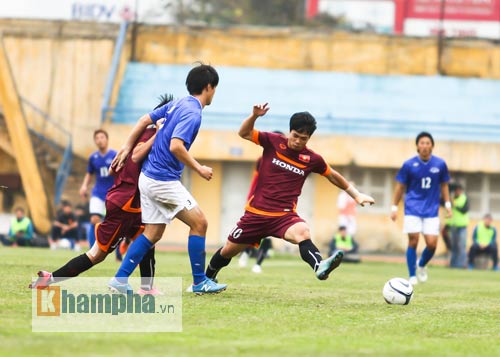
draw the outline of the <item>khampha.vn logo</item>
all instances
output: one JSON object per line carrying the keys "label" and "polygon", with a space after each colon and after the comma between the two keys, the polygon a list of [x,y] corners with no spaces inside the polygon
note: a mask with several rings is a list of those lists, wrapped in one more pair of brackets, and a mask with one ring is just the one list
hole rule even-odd
{"label": "khampha.vn logo", "polygon": [[[87,314],[92,313],[116,315],[126,313],[131,314],[136,313],[153,314],[157,312],[155,295],[143,295],[135,294],[131,291],[125,295],[108,293],[106,294],[99,293],[95,294],[74,294],[59,286],[51,286],[45,289],[37,289],[37,316],[59,316],[62,314]],[[167,305],[159,304],[158,308],[160,313],[175,313],[175,305],[171,304]]]}
{"label": "khampha.vn logo", "polygon": [[159,295],[141,294],[134,293],[141,287],[140,278],[131,278],[129,282],[135,290],[124,294],[115,294],[110,292],[106,286],[110,278],[79,278],[69,279],[42,289],[32,289],[32,332],[178,332],[182,331],[182,278],[155,278],[154,283],[155,290],[161,292]]}

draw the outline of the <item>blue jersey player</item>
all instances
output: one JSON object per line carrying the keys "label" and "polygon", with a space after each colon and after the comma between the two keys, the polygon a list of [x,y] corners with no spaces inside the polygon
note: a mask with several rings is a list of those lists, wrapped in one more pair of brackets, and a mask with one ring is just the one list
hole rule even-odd
{"label": "blue jersey player", "polygon": [[[440,225],[438,214],[441,195],[444,200],[447,216],[451,217],[451,205],[449,196],[448,183],[450,179],[447,166],[444,160],[432,155],[434,140],[429,132],[421,132],[416,138],[416,144],[418,155],[404,162],[396,177],[396,185],[391,212],[391,218],[394,222],[397,218],[398,204],[404,192],[405,193],[404,208],[404,231],[408,234],[409,240],[406,256],[410,283],[414,285],[427,280],[426,264],[430,261],[436,249]],[[420,234],[424,236],[426,247],[423,251],[417,267],[417,255],[416,251]]]}
{"label": "blue jersey player", "polygon": [[114,178],[109,173],[109,168],[113,160],[116,155],[116,151],[108,148],[108,133],[101,129],[94,131],[94,141],[98,150],[90,155],[88,162],[87,171],[80,189],[80,194],[83,198],[87,197],[88,188],[92,175],[95,175],[95,184],[92,190],[89,204],[89,208],[91,228],[88,236],[89,246],[92,247],[95,242],[95,225],[100,222],[106,213],[105,204],[106,194],[113,184]]}
{"label": "blue jersey player", "polygon": [[201,124],[203,107],[211,104],[219,79],[216,69],[209,65],[200,64],[189,71],[186,81],[189,96],[171,102],[141,117],[111,166],[116,171],[121,169],[134,142],[146,126],[159,120],[165,118],[165,122],[159,129],[151,150],[143,165],[139,181],[140,198],[142,209],[142,220],[145,225],[145,230],[130,246],[125,259],[113,279],[109,283],[109,289],[124,293],[131,289],[127,279],[145,255],[163,235],[166,226],[176,217],[190,227],[188,242],[188,252],[191,263],[193,279],[192,292],[199,294],[220,292],[226,288],[226,284],[218,284],[205,276],[205,238],[208,223],[203,212],[195,200],[181,182],[181,177],[185,164],[207,181],[212,178],[212,168],[202,165],[190,154],[189,150],[197,135]]}

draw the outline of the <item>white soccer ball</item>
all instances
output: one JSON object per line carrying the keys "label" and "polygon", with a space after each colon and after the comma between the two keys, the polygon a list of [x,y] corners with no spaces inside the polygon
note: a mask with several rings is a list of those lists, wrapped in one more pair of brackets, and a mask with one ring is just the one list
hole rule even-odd
{"label": "white soccer ball", "polygon": [[405,305],[409,304],[412,298],[413,294],[413,287],[411,283],[407,280],[402,278],[393,278],[386,282],[383,288],[383,296],[385,300],[388,304]]}
{"label": "white soccer ball", "polygon": [[71,247],[71,243],[68,239],[64,238],[62,238],[58,240],[58,248],[61,249],[70,249]]}

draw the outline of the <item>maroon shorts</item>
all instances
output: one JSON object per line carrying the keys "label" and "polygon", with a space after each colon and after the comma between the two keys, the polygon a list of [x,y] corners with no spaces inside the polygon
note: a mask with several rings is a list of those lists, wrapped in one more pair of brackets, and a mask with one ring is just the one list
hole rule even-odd
{"label": "maroon shorts", "polygon": [[140,212],[128,212],[123,210],[119,207],[108,201],[106,201],[106,214],[104,220],[95,227],[96,237],[96,241],[101,250],[108,253],[112,252],[123,239],[134,239],[143,232],[144,228],[142,224]]}
{"label": "maroon shorts", "polygon": [[283,216],[274,217],[270,216],[259,215],[246,211],[232,230],[228,236],[228,240],[234,243],[252,245],[260,243],[261,239],[271,236],[279,238],[283,238],[288,228],[297,223],[301,222],[305,222],[302,218],[295,213],[289,213]]}

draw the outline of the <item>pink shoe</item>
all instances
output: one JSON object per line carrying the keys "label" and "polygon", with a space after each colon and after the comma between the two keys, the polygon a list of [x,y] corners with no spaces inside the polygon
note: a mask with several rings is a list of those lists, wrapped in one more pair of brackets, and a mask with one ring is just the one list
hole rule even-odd
{"label": "pink shoe", "polygon": [[137,291],[137,294],[142,295],[147,295],[160,296],[164,295],[164,293],[160,291],[153,287],[153,288],[148,290],[141,288]]}
{"label": "pink shoe", "polygon": [[40,271],[36,274],[38,275],[38,279],[30,284],[29,283],[29,288],[34,289],[44,289],[48,287],[53,281],[52,273],[45,271]]}

